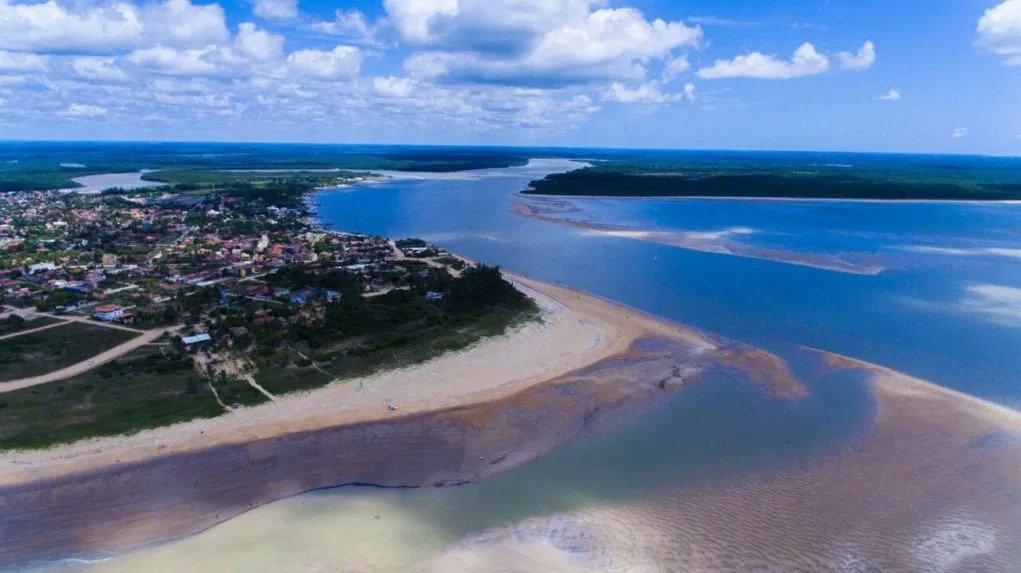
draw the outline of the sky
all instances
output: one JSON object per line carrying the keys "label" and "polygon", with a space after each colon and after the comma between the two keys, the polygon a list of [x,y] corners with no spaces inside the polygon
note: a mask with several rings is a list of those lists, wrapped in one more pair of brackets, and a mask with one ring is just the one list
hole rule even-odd
{"label": "sky", "polygon": [[324,142],[714,149],[838,150],[1021,155],[1021,0],[714,0],[217,0],[0,0],[0,140],[41,139]]}

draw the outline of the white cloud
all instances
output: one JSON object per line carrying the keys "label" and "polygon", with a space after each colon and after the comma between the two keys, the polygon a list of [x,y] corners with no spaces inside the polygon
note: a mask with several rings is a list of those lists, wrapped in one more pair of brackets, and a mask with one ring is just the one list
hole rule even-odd
{"label": "white cloud", "polygon": [[218,4],[196,5],[187,0],[172,0],[140,6],[126,0],[115,0],[100,4],[92,4],[71,2],[61,4],[54,0],[38,3],[12,3],[8,0],[0,0],[0,48],[40,52],[58,52],[75,51],[89,53],[110,53],[120,50],[161,44],[179,47],[193,47],[225,40],[228,36],[223,9]]}
{"label": "white cloud", "polygon": [[155,47],[136,50],[127,56],[127,61],[133,64],[159,72],[174,75],[209,75],[217,73],[218,69],[215,61],[219,59],[219,50],[214,47],[195,49],[178,49],[166,47]]}
{"label": "white cloud", "polygon": [[852,53],[843,51],[837,54],[841,69],[848,71],[862,71],[871,67],[875,63],[876,56],[874,43],[870,41],[866,41],[857,53]]}
{"label": "white cloud", "polygon": [[240,24],[235,40],[235,46],[239,55],[243,57],[259,61],[267,61],[281,59],[284,47],[284,40],[283,36],[272,34],[258,28],[252,22],[248,22]]}
{"label": "white cloud", "polygon": [[825,73],[830,67],[829,59],[824,55],[819,53],[811,43],[803,43],[793,54],[790,60],[779,60],[774,56],[756,52],[738,56],[731,60],[717,60],[712,66],[699,69],[697,75],[705,79],[720,79],[741,77],[763,79],[786,79]]}
{"label": "white cloud", "polygon": [[310,49],[305,49],[294,52],[289,55],[287,60],[291,67],[299,72],[323,79],[352,78],[359,73],[363,57],[361,52],[357,47],[341,45],[330,51],[325,51]]}
{"label": "white cloud", "polygon": [[115,58],[109,57],[96,57],[85,56],[74,58],[71,63],[72,68],[76,75],[84,79],[100,81],[123,81],[128,79],[128,75],[125,72],[116,62]]}
{"label": "white cloud", "polygon": [[959,127],[952,130],[951,137],[955,139],[960,139],[965,137],[969,135],[970,131],[970,127]]}
{"label": "white cloud", "polygon": [[284,21],[297,19],[298,13],[298,0],[255,0],[253,10],[254,14],[259,17],[268,20]]}
{"label": "white cloud", "polygon": [[166,45],[195,47],[227,41],[230,35],[227,29],[224,9],[217,3],[201,5],[193,4],[188,0],[167,0],[166,2],[144,9],[146,42],[155,41]]}
{"label": "white cloud", "polygon": [[364,14],[357,10],[347,10],[337,9],[333,21],[317,22],[311,24],[309,28],[319,32],[344,37],[355,43],[375,47],[382,47],[383,43],[379,37],[388,24],[384,18],[371,24]]}
{"label": "white cloud", "polygon": [[107,109],[99,106],[75,103],[70,105],[65,109],[57,113],[59,116],[71,118],[91,118],[105,116],[107,113]]}
{"label": "white cloud", "polygon": [[385,0],[385,7],[400,39],[418,51],[406,60],[405,69],[415,76],[454,82],[485,83],[530,87],[552,87],[607,81],[642,80],[646,73],[645,64],[654,59],[672,59],[672,52],[681,46],[694,47],[701,37],[701,30],[681,23],[647,19],[637,10],[626,8],[592,10],[603,3],[590,0]]}
{"label": "white cloud", "polygon": [[883,101],[898,101],[902,99],[902,95],[899,90],[891,89],[886,92],[882,94],[876,96],[875,99]]}
{"label": "white cloud", "polygon": [[59,50],[72,49],[105,51],[111,48],[135,45],[143,35],[142,17],[137,7],[127,2],[117,2],[94,6],[81,5],[70,7],[61,6],[54,0],[41,3],[14,4],[7,0],[0,0],[0,47],[24,50]]}
{"label": "white cloud", "polygon": [[1021,65],[1021,0],[1007,0],[987,10],[980,19],[977,26],[978,38],[976,42],[978,46],[991,52],[1004,57],[1004,63],[1008,65]]}
{"label": "white cloud", "polygon": [[675,79],[692,67],[690,63],[686,57],[680,56],[671,60],[664,65],[662,74],[664,82],[669,82]]}
{"label": "white cloud", "polygon": [[685,84],[684,91],[677,93],[664,92],[662,84],[656,81],[650,81],[631,88],[620,82],[613,83],[603,94],[603,100],[621,103],[656,104],[674,103],[685,100],[693,101],[695,87],[692,83]]}
{"label": "white cloud", "polygon": [[381,96],[403,98],[413,94],[414,83],[412,79],[406,78],[400,78],[399,77],[377,77],[373,79],[374,90]]}
{"label": "white cloud", "polygon": [[42,71],[47,69],[48,65],[48,59],[47,57],[29,53],[23,53],[0,50],[0,72],[19,72]]}

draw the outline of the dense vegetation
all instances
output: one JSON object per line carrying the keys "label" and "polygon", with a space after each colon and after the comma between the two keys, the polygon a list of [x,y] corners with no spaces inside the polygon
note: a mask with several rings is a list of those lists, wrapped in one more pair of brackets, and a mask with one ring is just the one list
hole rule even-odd
{"label": "dense vegetation", "polygon": [[[193,419],[213,417],[223,413],[205,378],[197,373],[190,358],[157,346],[147,346],[85,374],[65,380],[0,394],[0,449],[37,448],[96,436],[122,434]],[[216,382],[218,394],[225,403],[253,404],[263,401],[264,397],[243,381],[220,380]]]}
{"label": "dense vegetation", "polygon": [[968,156],[894,155],[839,153],[657,151],[623,151],[615,155],[597,154],[594,165],[571,172],[553,174],[534,182],[524,193],[583,196],[635,196],[656,197],[679,196],[889,199],[1001,200],[1021,198],[1021,159]]}
{"label": "dense vegetation", "polygon": [[[262,327],[253,324],[251,317],[241,315],[226,319],[217,328],[247,326],[256,349],[251,358],[257,367],[256,379],[272,393],[282,393],[322,386],[334,380],[362,375],[384,368],[394,368],[423,361],[447,351],[463,348],[484,337],[502,333],[510,326],[531,316],[535,304],[506,281],[495,267],[482,266],[465,270],[457,279],[443,271],[429,272],[423,277],[415,276],[411,289],[396,289],[377,297],[362,297],[360,283],[345,273],[311,275],[296,269],[284,270],[271,278],[277,286],[300,285],[333,289],[342,295],[326,305],[322,319],[300,323],[286,329],[274,322]],[[441,299],[429,293],[443,293]],[[286,312],[281,307],[275,313]]]}
{"label": "dense vegetation", "polygon": [[0,191],[66,188],[78,187],[71,178],[93,174],[137,171],[143,169],[166,170],[292,169],[360,169],[443,172],[525,165],[529,157],[524,151],[490,148],[288,144],[75,142],[6,142],[0,149]]}

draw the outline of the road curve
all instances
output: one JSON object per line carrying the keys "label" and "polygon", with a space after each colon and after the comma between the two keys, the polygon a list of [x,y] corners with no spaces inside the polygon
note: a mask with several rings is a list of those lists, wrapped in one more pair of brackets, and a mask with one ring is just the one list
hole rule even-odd
{"label": "road curve", "polygon": [[143,331],[139,331],[140,335],[119,345],[113,347],[81,362],[45,374],[8,381],[0,383],[0,394],[64,379],[84,373],[122,356],[144,345],[152,342],[165,333],[180,328],[176,326]]}

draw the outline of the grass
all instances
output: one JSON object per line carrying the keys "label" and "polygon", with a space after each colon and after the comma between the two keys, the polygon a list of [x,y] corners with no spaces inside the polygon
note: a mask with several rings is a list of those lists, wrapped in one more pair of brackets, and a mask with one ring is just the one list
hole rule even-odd
{"label": "grass", "polygon": [[0,336],[7,335],[26,330],[34,329],[56,323],[59,320],[51,317],[40,317],[25,321],[5,319],[7,320],[0,320]]}
{"label": "grass", "polygon": [[36,333],[27,334],[0,341],[0,381],[8,381],[43,374],[57,370],[85,360],[101,352],[134,338],[137,334],[122,330],[75,322]]}
{"label": "grass", "polygon": [[[207,387],[205,378],[196,371],[190,358],[174,353],[164,356],[160,346],[146,345],[119,359],[103,365],[90,372],[65,380],[0,394],[0,449],[16,449],[37,448],[99,436],[123,434],[198,418],[214,417],[224,412]],[[225,388],[220,391],[231,394],[233,390]]]}

